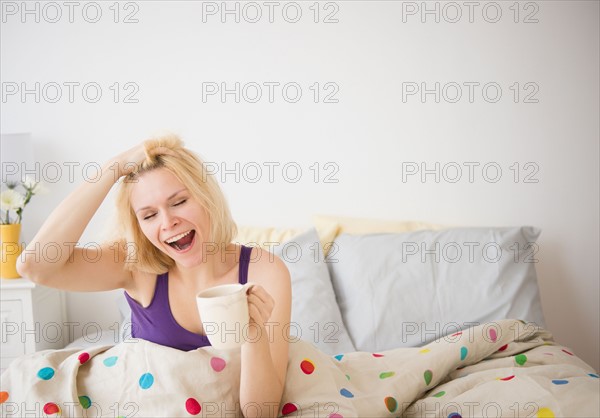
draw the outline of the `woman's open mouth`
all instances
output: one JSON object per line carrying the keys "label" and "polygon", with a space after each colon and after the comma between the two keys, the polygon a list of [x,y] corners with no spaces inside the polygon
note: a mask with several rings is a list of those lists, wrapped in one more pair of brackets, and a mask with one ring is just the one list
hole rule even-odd
{"label": "woman's open mouth", "polygon": [[184,252],[190,249],[194,242],[195,234],[195,230],[190,230],[172,237],[164,241],[165,243],[169,245],[173,248],[178,252]]}

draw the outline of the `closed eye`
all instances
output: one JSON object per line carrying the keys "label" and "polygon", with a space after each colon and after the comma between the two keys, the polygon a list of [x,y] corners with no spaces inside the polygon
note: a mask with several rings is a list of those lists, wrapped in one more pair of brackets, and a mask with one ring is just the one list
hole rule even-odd
{"label": "closed eye", "polygon": [[[143,217],[143,220],[148,220],[152,218],[156,215],[156,213],[152,213],[152,214],[147,215]],[[173,206],[178,206],[184,204],[187,200],[188,199],[183,199],[183,200],[176,202],[178,203],[173,204]]]}

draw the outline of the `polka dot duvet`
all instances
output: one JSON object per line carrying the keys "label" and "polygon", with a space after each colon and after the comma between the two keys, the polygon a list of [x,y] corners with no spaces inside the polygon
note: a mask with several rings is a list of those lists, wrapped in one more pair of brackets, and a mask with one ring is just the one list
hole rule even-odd
{"label": "polka dot duvet", "polygon": [[0,378],[0,412],[2,417],[38,416],[171,417],[219,417],[244,415],[305,417],[409,417],[430,416],[454,418],[465,417],[600,417],[600,390],[598,374],[569,348],[557,345],[548,331],[523,321],[507,319],[469,328],[417,348],[399,348],[383,352],[356,352],[327,355],[305,340],[291,341],[286,385],[280,405],[239,404],[240,349],[221,351],[208,347],[186,352],[135,339],[115,345],[81,349],[46,350],[14,360]]}

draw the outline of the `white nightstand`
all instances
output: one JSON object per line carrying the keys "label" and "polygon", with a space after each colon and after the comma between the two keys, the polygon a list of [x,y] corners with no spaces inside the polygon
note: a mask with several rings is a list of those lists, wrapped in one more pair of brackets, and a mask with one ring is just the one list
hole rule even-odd
{"label": "white nightstand", "polygon": [[24,278],[19,279],[0,279],[0,369],[5,369],[13,359],[24,354],[29,354],[40,350],[63,348],[66,340],[65,331],[65,320],[66,316],[64,298],[64,293],[58,290],[38,285]]}

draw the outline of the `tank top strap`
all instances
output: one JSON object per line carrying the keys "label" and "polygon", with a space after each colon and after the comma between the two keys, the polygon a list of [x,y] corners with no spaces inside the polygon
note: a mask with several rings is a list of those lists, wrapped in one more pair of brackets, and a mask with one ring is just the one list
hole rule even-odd
{"label": "tank top strap", "polygon": [[239,284],[246,284],[248,277],[248,272],[252,247],[248,247],[243,245],[242,246],[240,254],[239,269]]}
{"label": "tank top strap", "polygon": [[155,302],[161,306],[164,306],[165,302],[168,307],[168,272],[156,276],[158,277],[156,282],[152,305]]}

